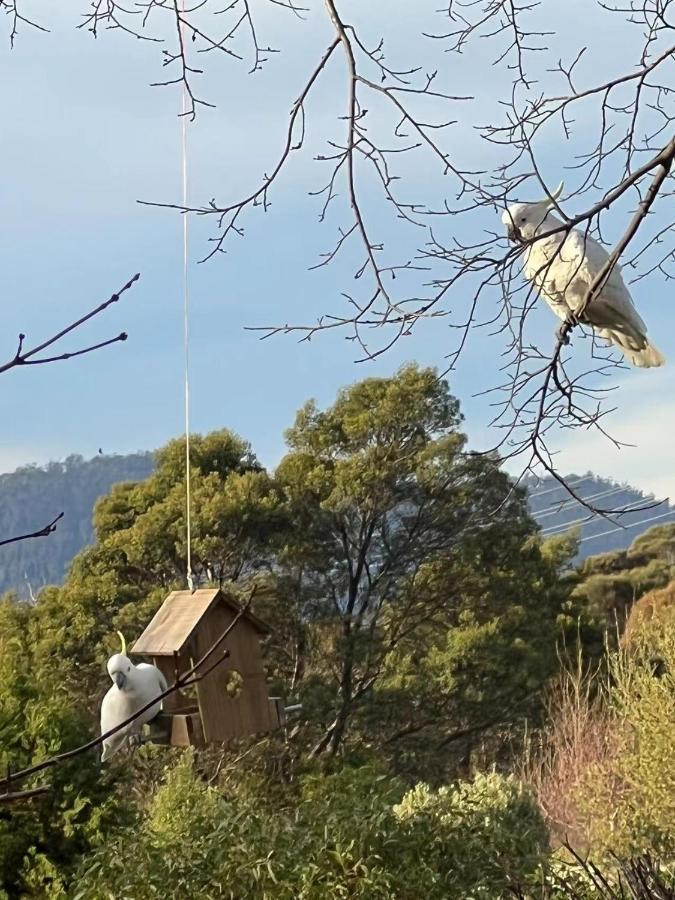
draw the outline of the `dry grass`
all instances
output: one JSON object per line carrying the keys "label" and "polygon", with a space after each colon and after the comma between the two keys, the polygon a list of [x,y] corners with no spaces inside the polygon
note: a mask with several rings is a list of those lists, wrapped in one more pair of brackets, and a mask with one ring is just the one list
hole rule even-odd
{"label": "dry grass", "polygon": [[569,843],[578,848],[587,848],[589,844],[589,817],[583,806],[583,792],[591,773],[608,773],[621,750],[620,732],[606,702],[606,691],[600,671],[585,669],[579,657],[571,664],[563,665],[562,673],[550,696],[548,706],[548,725],[546,731],[528,740],[520,775],[533,791],[551,829],[553,844]]}
{"label": "dry grass", "polygon": [[580,658],[565,668],[550,698],[547,729],[531,741],[519,774],[534,793],[551,829],[553,841],[593,853],[594,858],[608,860],[615,855],[624,860],[652,853],[670,867],[675,863],[675,758],[673,751],[673,723],[675,719],[675,632],[670,622],[658,623],[652,618],[619,649],[607,653],[603,669],[586,671]]}

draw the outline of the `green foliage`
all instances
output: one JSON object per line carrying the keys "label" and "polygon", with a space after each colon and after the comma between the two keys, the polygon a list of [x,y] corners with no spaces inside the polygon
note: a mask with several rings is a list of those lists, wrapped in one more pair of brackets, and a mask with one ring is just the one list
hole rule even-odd
{"label": "green foliage", "polygon": [[652,636],[657,637],[665,632],[675,629],[675,579],[663,588],[651,591],[644,595],[633,607],[627,622],[623,638],[627,646],[633,639],[643,640]]}
{"label": "green foliage", "polygon": [[675,524],[669,523],[651,529],[635,539],[629,549],[587,558],[580,568],[579,582],[574,591],[575,598],[582,604],[590,617],[613,628],[617,625],[622,629],[633,604],[648,592],[666,586],[675,576]]}
{"label": "green foliage", "polygon": [[675,863],[675,759],[673,751],[673,724],[675,720],[675,630],[668,628],[660,633],[647,633],[643,641],[634,638],[628,650],[616,653],[611,660],[611,682],[608,690],[606,715],[611,719],[615,752],[600,761],[587,772],[580,789],[580,804],[590,817],[590,841],[598,852],[615,853],[624,858],[648,851],[671,863]]}
{"label": "green foliage", "polygon": [[509,755],[526,720],[531,725],[541,720],[544,685],[558,672],[556,645],[565,642],[572,647],[577,637],[577,611],[569,601],[569,587],[558,572],[574,553],[574,545],[568,542],[552,547],[531,538],[517,551],[507,546],[498,560],[492,547],[485,555],[478,550],[468,567],[443,566],[427,573],[432,581],[429,602],[438,594],[455,600],[434,614],[432,621],[401,641],[396,651],[388,654],[382,676],[365,711],[363,729],[371,735],[381,730],[398,766],[414,775],[444,781],[473,750],[483,764]]}
{"label": "green foliage", "polygon": [[307,785],[307,797],[288,797],[292,805],[272,806],[264,796],[233,796],[226,798],[200,780],[187,754],[153,797],[146,817],[136,825],[135,841],[129,842],[126,834],[110,838],[107,845],[85,860],[71,897],[83,900],[111,894],[130,897],[205,898],[219,896],[234,898],[280,898],[369,897],[387,897],[390,885],[376,860],[370,861],[363,852],[370,843],[370,829],[379,821],[383,811],[358,789],[350,791],[351,804],[340,804],[337,814],[330,815],[330,799],[340,795],[330,788],[344,788],[346,779],[334,776],[323,779],[321,788],[313,781]]}
{"label": "green foliage", "polygon": [[675,565],[675,522],[666,525],[653,527],[634,540],[629,551],[629,556],[636,557],[643,556],[647,558],[655,558],[663,561],[670,565]]}
{"label": "green foliage", "polygon": [[160,842],[179,847],[187,825],[191,835],[197,841],[206,839],[215,819],[224,811],[222,799],[217,791],[206,786],[195,773],[193,754],[188,751],[183,755],[174,768],[168,770],[163,784],[155,795],[149,808],[147,820],[148,829]]}
{"label": "green foliage", "polygon": [[[31,641],[44,669],[52,669],[72,697],[80,697],[90,706],[90,697],[100,697],[106,658],[119,647],[115,629],[122,629],[131,644],[171,589],[186,584],[184,441],[177,440],[156,453],[156,470],[145,482],[119,484],[96,504],[94,519],[98,543],[79,554],[73,562],[64,587],[42,590],[31,623]],[[191,442],[193,520],[193,571],[202,582],[217,584],[249,577],[269,561],[269,542],[284,522],[271,478],[260,468],[246,443],[225,429],[203,437],[194,435]]]}
{"label": "green foliage", "polygon": [[606,864],[616,859],[626,862],[647,852],[675,870],[675,759],[673,755],[672,723],[675,719],[675,632],[668,622],[635,630],[618,650],[608,649],[604,664],[588,672],[581,665],[564,673],[552,698],[550,721],[540,738],[541,744],[524,763],[523,772],[560,841],[568,841],[590,852],[594,860]]}
{"label": "green foliage", "polygon": [[[512,778],[475,772],[510,765],[524,729],[541,721],[545,688],[557,671],[556,645],[589,644],[598,634],[581,614],[587,599],[569,565],[578,545],[569,535],[541,541],[520,490],[514,488],[495,457],[467,453],[458,403],[434,371],[409,365],[391,378],[372,378],[346,388],[326,411],[308,403],[287,434],[289,451],[273,475],[264,471],[245,442],[227,430],[191,438],[193,569],[198,579],[239,596],[256,582],[255,610],[274,627],[264,651],[276,694],[300,699],[303,711],[287,733],[223,752],[220,786],[213,776],[214,750],[186,753],[154,747],[100,771],[93,753],[48,773],[52,793],[28,806],[0,809],[0,887],[11,896],[169,898],[398,898],[501,897],[511,884],[536,879],[547,836],[529,795]],[[30,608],[9,597],[0,608],[0,764],[22,765],[83,742],[94,733],[100,699],[108,685],[104,661],[118,649],[117,628],[132,642],[171,589],[186,584],[184,441],[178,440],[156,453],[156,470],[145,482],[118,484],[95,505],[96,544],[75,557],[63,586],[45,588]],[[668,540],[640,550],[638,573],[622,558],[582,574],[582,579],[620,577],[639,587],[659,579],[668,563]],[[449,788],[462,772],[470,779]]]}
{"label": "green foliage", "polygon": [[[247,444],[226,429],[204,437],[197,435],[191,437],[192,548],[194,573],[197,577],[214,584],[236,579],[260,563],[260,554],[277,526],[276,505],[270,479],[261,469]],[[151,587],[160,584],[166,588],[177,581],[184,583],[186,572],[185,524],[184,519],[186,499],[184,440],[174,440],[157,453],[157,470],[147,481],[136,485],[121,485],[96,505],[94,521],[99,541],[99,554],[104,554],[106,563],[117,571],[123,579]]]}
{"label": "green foliage", "polygon": [[615,858],[600,865],[592,859],[575,851],[566,849],[552,855],[542,867],[539,878],[530,879],[530,885],[523,885],[515,895],[520,900],[664,900],[671,897],[675,886],[675,871],[663,866],[649,855],[623,861]]}
{"label": "green foliage", "polygon": [[[114,776],[101,774],[93,754],[60,765],[47,779],[52,789],[49,794],[30,803],[0,807],[0,886],[13,898],[21,888],[30,889],[39,897],[38,884],[58,883],[94,837],[121,817],[124,806],[113,797]],[[55,682],[52,674],[40,659],[30,639],[35,610],[5,598],[0,604],[0,770],[4,773],[10,765],[14,769],[39,762],[49,756],[85,742],[90,736],[88,714],[67,691],[67,683]],[[40,775],[22,785],[29,788],[43,782]]]}
{"label": "green foliage", "polygon": [[151,800],[147,815],[136,825],[134,840],[119,836],[85,859],[70,896],[75,900],[108,896],[190,898],[277,898],[283,900],[323,900],[327,898],[388,898],[444,900],[503,896],[512,878],[523,878],[535,870],[546,847],[546,833],[533,802],[514,781],[492,774],[454,788],[432,792],[424,785],[405,795],[401,784],[376,767],[345,768],[332,774],[310,774],[301,779],[297,790],[275,797],[236,795],[226,797],[200,780],[187,753]]}
{"label": "green foliage", "polygon": [[[472,782],[462,782],[454,788],[442,787],[434,791],[422,782],[406,794],[400,804],[394,807],[394,814],[406,830],[406,838],[411,840],[413,852],[409,859],[410,868],[415,869],[415,857],[419,854],[428,872],[430,884],[438,884],[438,897],[480,897],[491,898],[506,895],[510,884],[522,882],[537,870],[548,848],[548,832],[543,819],[533,799],[515,779],[492,773],[476,776]],[[419,864],[415,875],[420,876]]]}
{"label": "green foliage", "polygon": [[[433,370],[407,366],[393,378],[370,378],[342,390],[333,406],[321,412],[312,402],[301,410],[287,436],[291,451],[278,466],[275,481],[287,504],[291,526],[281,540],[278,561],[295,609],[277,608],[274,624],[280,621],[279,663],[288,644],[295,645],[292,685],[320,716],[322,728],[313,752],[336,753],[345,739],[377,735],[386,742],[420,732],[420,718],[445,731],[466,727],[467,718],[485,717],[489,684],[508,679],[507,719],[548,678],[567,590],[554,588],[560,563],[572,549],[571,544],[544,559],[521,491],[514,489],[494,458],[466,453],[457,401]],[[473,688],[470,676],[454,679],[454,693],[439,683],[437,672],[458,673],[461,668],[484,674],[484,686]],[[336,671],[338,686],[332,703],[319,711],[316,676],[328,681]],[[463,646],[448,647],[448,634],[465,627]],[[483,637],[470,646],[469,629],[480,629]],[[436,659],[442,646],[447,652],[443,665]]]}

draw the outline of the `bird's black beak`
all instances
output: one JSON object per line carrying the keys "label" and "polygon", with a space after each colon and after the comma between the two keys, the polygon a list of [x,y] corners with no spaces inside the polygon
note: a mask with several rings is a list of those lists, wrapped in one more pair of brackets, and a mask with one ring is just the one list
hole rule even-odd
{"label": "bird's black beak", "polygon": [[511,222],[507,227],[507,239],[512,242],[517,244],[523,243],[522,235],[516,225]]}
{"label": "bird's black beak", "polygon": [[118,671],[113,674],[113,679],[115,683],[119,690],[121,690],[124,688],[126,681],[126,677],[123,673]]}

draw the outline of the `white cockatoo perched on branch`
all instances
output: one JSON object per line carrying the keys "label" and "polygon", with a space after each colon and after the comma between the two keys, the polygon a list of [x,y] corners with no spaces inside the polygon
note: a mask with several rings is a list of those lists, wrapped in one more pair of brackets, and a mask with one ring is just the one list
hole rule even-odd
{"label": "white cockatoo perched on branch", "polygon": [[[609,258],[607,251],[595,240],[576,229],[565,232],[563,223],[552,211],[564,188],[562,182],[552,195],[538,202],[513,204],[501,215],[509,239],[518,243],[525,243],[556,229],[560,231],[527,244],[525,251],[524,275],[537,289],[557,316],[565,322],[576,322],[575,315],[594,281]],[[648,339],[646,326],[636,309],[622,278],[620,266],[615,264],[604,284],[583,312],[582,321],[592,326],[596,334],[618,348],[633,365],[639,367],[655,367],[665,364],[665,358]]]}
{"label": "white cockatoo perched on branch", "polygon": [[[122,645],[122,652],[114,655],[108,660],[107,669],[113,683],[103,699],[101,707],[101,734],[104,734],[128,718],[166,690],[168,686],[165,678],[161,671],[153,665],[145,663],[134,665],[127,656],[126,643],[122,634],[118,632]],[[139,735],[143,725],[149,722],[160,712],[162,705],[161,701],[151,707],[126,727],[104,740],[101,761],[105,762],[125,744],[130,737]]]}

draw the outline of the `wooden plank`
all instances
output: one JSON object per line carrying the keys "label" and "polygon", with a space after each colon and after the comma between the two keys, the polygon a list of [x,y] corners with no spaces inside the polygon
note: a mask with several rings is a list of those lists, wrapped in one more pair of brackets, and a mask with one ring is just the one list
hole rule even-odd
{"label": "wooden plank", "polygon": [[[174,668],[174,663],[172,658],[164,657],[154,657],[153,662],[160,670],[164,676],[169,686],[175,681]],[[163,710],[169,712],[178,709],[181,704],[181,698],[178,696],[179,692],[174,692],[163,699]]]}
{"label": "wooden plank", "polygon": [[251,734],[256,734],[264,732],[268,730],[269,720],[267,713],[269,704],[266,688],[264,681],[260,676],[249,676],[248,683],[248,701],[250,712],[250,717],[249,726]]}
{"label": "wooden plank", "polygon": [[196,712],[191,714],[173,715],[170,742],[172,746],[201,746],[205,743],[201,725],[200,713]]}
{"label": "wooden plank", "polygon": [[[217,589],[200,589],[193,592],[188,590],[171,592],[146,628],[131,649],[132,653],[144,655],[169,655],[182,650],[200,622],[209,612],[212,606],[217,606],[228,612],[230,622],[240,609],[236,602],[223,594]],[[248,611],[244,614],[243,619],[251,630],[258,635],[269,633],[269,627]]]}
{"label": "wooden plank", "polygon": [[286,718],[282,699],[279,697],[269,697],[271,729],[272,731],[285,724]]}
{"label": "wooden plank", "polygon": [[239,650],[240,671],[244,679],[244,690],[241,697],[241,702],[244,712],[247,734],[256,734],[268,730],[269,726],[268,705],[268,694],[264,670],[259,650],[259,640],[258,635],[253,628],[247,626],[242,632]]}
{"label": "wooden plank", "polygon": [[202,589],[194,592],[186,591],[173,591],[166,599],[142,634],[132,647],[131,653],[146,655],[167,655],[181,650],[202,618],[219,595],[218,589]]}
{"label": "wooden plank", "polygon": [[195,710],[190,713],[171,714],[161,713],[149,724],[149,738],[153,743],[176,746],[202,746],[204,742],[199,711]]}
{"label": "wooden plank", "polygon": [[[179,690],[170,694],[162,700],[164,711],[171,712],[180,711],[186,708],[196,707],[197,703],[196,699],[196,693],[192,687],[192,692],[195,693],[194,697],[184,691]],[[168,685],[174,684],[176,677],[176,669],[173,657],[160,656],[153,658],[153,662],[160,670],[166,679]],[[183,674],[190,667],[190,659],[180,654],[178,660],[178,670],[179,674]]]}
{"label": "wooden plank", "polygon": [[[243,675],[240,670],[240,644],[244,631],[248,627],[243,619],[238,622],[227,640],[227,646],[230,653],[222,672],[222,690],[223,700],[219,708],[219,727],[222,733],[229,737],[234,736],[238,737],[248,734],[245,710],[242,705],[240,696],[233,698],[228,692],[229,675],[234,669]],[[230,608],[223,604],[214,610],[218,617],[216,627],[222,632],[233,621],[235,614]]]}
{"label": "wooden plank", "polygon": [[[231,663],[228,658],[198,683],[197,688],[200,709],[206,742],[218,742],[226,740],[234,733],[238,733],[238,729],[231,723],[232,712],[229,708],[226,690],[227,678],[227,669]],[[198,657],[207,651],[223,632],[234,616],[218,604],[204,618],[195,634],[195,652]],[[231,650],[232,640],[228,638],[227,649]]]}

